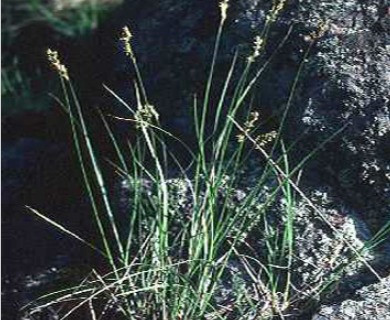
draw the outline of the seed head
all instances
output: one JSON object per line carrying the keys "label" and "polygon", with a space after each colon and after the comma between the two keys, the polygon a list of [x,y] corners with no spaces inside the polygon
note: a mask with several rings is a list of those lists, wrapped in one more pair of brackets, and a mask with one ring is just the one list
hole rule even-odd
{"label": "seed head", "polygon": [[277,15],[279,14],[281,10],[283,10],[284,7],[286,3],[286,0],[280,0],[275,6],[275,14]]}
{"label": "seed head", "polygon": [[277,132],[274,130],[267,133],[263,134],[260,135],[255,138],[256,144],[256,148],[258,149],[262,148],[266,146],[271,142],[276,139],[277,135]]}
{"label": "seed head", "polygon": [[252,111],[254,112],[251,112],[247,120],[244,124],[243,128],[243,132],[237,135],[237,141],[240,143],[244,142],[246,137],[254,128],[256,123],[259,119],[260,114],[256,111]]}
{"label": "seed head", "polygon": [[130,30],[127,26],[123,27],[122,32],[120,38],[120,42],[121,40],[124,46],[124,50],[125,54],[129,56],[133,59],[135,58],[131,45],[131,40],[133,36]]}
{"label": "seed head", "polygon": [[219,4],[219,6],[221,14],[221,21],[222,23],[226,20],[227,16],[227,11],[229,7],[229,0],[222,0]]}
{"label": "seed head", "polygon": [[266,19],[267,22],[271,22],[275,21],[277,17],[283,9],[285,7],[286,1],[287,0],[274,0],[274,3],[272,8],[269,14],[267,14]]}
{"label": "seed head", "polygon": [[304,40],[308,42],[311,42],[315,41],[324,36],[325,33],[329,28],[327,23],[323,21],[321,21],[318,26],[318,28],[317,30],[312,32],[308,35],[304,37]]}
{"label": "seed head", "polygon": [[138,109],[135,115],[135,119],[137,122],[137,127],[138,129],[143,128],[147,128],[154,121],[158,121],[159,117],[159,115],[154,106],[149,104],[146,104]]}
{"label": "seed head", "polygon": [[58,52],[50,49],[51,48],[47,49],[47,56],[50,64],[53,68],[59,75],[61,77],[68,81],[69,81],[69,77],[67,69],[65,65],[61,63]]}
{"label": "seed head", "polygon": [[253,43],[253,53],[248,57],[248,61],[253,62],[259,55],[260,57],[260,53],[263,47],[264,40],[260,36],[256,36]]}
{"label": "seed head", "polygon": [[127,27],[129,26],[125,26],[124,28],[123,26],[121,37],[120,39],[124,41],[125,41],[129,42],[133,36],[129,28]]}

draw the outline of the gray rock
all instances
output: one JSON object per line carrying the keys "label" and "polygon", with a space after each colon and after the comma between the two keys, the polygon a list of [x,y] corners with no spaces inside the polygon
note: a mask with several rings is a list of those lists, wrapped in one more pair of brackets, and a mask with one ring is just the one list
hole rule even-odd
{"label": "gray rock", "polygon": [[[341,133],[326,147],[319,154],[310,170],[318,171],[322,176],[313,180],[327,180],[335,190],[340,191],[340,198],[356,208],[375,225],[389,217],[390,207],[390,160],[389,156],[390,118],[389,106],[390,88],[390,41],[389,30],[390,26],[389,3],[385,1],[318,1],[302,0],[292,2],[276,25],[276,33],[286,29],[286,24],[297,23],[297,27],[291,37],[293,43],[287,45],[289,51],[282,56],[273,69],[274,80],[265,80],[267,92],[275,93],[276,86],[288,89],[279,79],[291,79],[297,65],[293,56],[299,54],[298,62],[302,57],[301,51],[306,50],[305,37],[311,30],[315,30],[323,21],[328,25],[327,30],[314,47],[301,77],[295,100],[290,108],[290,114],[286,129],[292,137],[298,137],[303,131],[307,132],[304,139],[305,143],[300,143],[299,154],[305,154],[311,147],[324,141],[339,129],[345,126],[345,130]],[[242,2],[244,9],[239,16],[239,24],[258,28],[263,23],[256,13],[265,9],[264,1],[247,1]],[[276,108],[284,103],[268,94],[265,99],[273,102],[271,108]],[[288,92],[283,89],[282,99]]]}
{"label": "gray rock", "polygon": [[373,320],[386,320],[390,319],[390,277],[388,276],[379,282],[362,288],[357,291],[352,298],[344,300],[340,303],[331,305],[323,305],[318,312],[313,316],[312,320],[352,320],[356,319]]}
{"label": "gray rock", "polygon": [[52,290],[57,284],[74,281],[75,271],[69,268],[69,256],[65,255],[53,256],[51,262],[44,268],[39,268],[29,273],[21,272],[12,275],[12,276],[5,274],[2,280],[2,303],[3,301],[2,316],[5,319],[10,319],[31,320],[41,318],[52,320],[60,319],[57,308],[55,307],[34,310],[37,304],[36,299]]}
{"label": "gray rock", "polygon": [[[291,258],[290,275],[281,268],[272,269],[278,276],[281,284],[291,275],[291,293],[294,297],[294,304],[290,305],[283,302],[281,290],[276,302],[263,277],[256,280],[249,273],[244,261],[240,255],[233,255],[228,262],[222,278],[214,294],[218,306],[230,306],[235,317],[228,319],[256,319],[248,315],[252,312],[262,310],[262,314],[271,317],[275,311],[275,304],[285,314],[299,316],[303,310],[307,310],[307,303],[321,300],[323,296],[331,294],[334,288],[351,291],[360,287],[367,280],[361,273],[365,265],[358,257],[356,251],[368,263],[375,263],[378,257],[375,253],[364,249],[365,244],[372,236],[366,225],[353,210],[338,203],[330,194],[327,189],[313,191],[308,193],[311,203],[321,211],[320,215],[304,200],[297,201],[292,209],[294,217],[293,224],[293,257]],[[250,250],[252,258],[266,266],[273,264],[269,259],[271,239],[281,237],[287,222],[286,201],[281,194],[266,210],[264,204],[277,186],[271,179],[255,198],[255,202],[247,206],[247,210],[240,209],[240,205],[245,201],[253,185],[250,181],[255,181],[259,173],[255,170],[248,170],[247,175],[246,188],[227,189],[222,184],[217,201],[221,206],[226,202],[230,210],[225,215],[235,215],[235,208],[240,211],[240,222],[246,216],[251,222],[245,233],[240,233],[239,243],[236,251],[244,253]],[[191,181],[180,178],[172,178],[167,181],[170,197],[170,233],[177,234],[190,221],[194,212],[193,199],[191,192]],[[118,191],[121,195],[119,209],[125,216],[131,209],[131,197],[134,183],[140,183],[144,189],[144,196],[153,199],[156,195],[156,190],[151,181],[146,180],[137,182],[124,180],[118,187]],[[237,230],[233,227],[227,236],[228,239],[237,239]],[[145,219],[141,227],[147,231],[152,224]],[[245,291],[244,299],[238,294]],[[179,251],[172,248],[172,255]],[[202,202],[203,193],[197,201]],[[357,278],[360,280],[352,283],[350,281]],[[255,265],[256,274],[263,269],[257,270]],[[226,176],[226,183],[231,178]],[[256,309],[251,308],[255,304]]]}

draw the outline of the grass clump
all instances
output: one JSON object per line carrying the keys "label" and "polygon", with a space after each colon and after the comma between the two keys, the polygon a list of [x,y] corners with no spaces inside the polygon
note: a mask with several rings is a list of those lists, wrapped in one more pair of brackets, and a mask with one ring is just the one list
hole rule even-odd
{"label": "grass clump", "polygon": [[45,23],[62,36],[77,37],[84,36],[97,28],[101,21],[112,9],[113,5],[121,2],[120,0],[108,1],[84,0],[86,1],[56,1],[34,0],[6,0],[2,3],[3,17],[3,27],[2,34],[4,43],[10,45],[17,37],[19,32],[24,28],[33,23]]}
{"label": "grass clump", "polygon": [[3,106],[3,115],[7,113],[7,115],[22,111],[33,110],[41,110],[45,108],[45,106],[49,105],[50,99],[37,94],[37,91],[34,85],[35,81],[41,78],[42,74],[41,70],[36,69],[33,75],[28,75],[21,69],[18,57],[14,57],[11,62],[7,63],[7,65],[2,68],[1,75],[1,94]]}
{"label": "grass clump", "polygon": [[[275,317],[283,318],[312,299],[318,298],[329,285],[335,282],[350,263],[358,258],[368,265],[361,250],[342,237],[341,242],[349,250],[350,260],[335,260],[332,269],[336,274],[326,279],[316,279],[309,283],[299,283],[297,241],[296,222],[298,203],[303,201],[334,233],[339,233],[323,213],[299,188],[299,179],[302,168],[315,151],[293,167],[289,158],[290,147],[283,142],[281,130],[268,132],[261,131],[261,113],[251,107],[250,100],[253,88],[272,58],[265,60],[260,66],[256,63],[261,58],[269,30],[284,1],[275,2],[263,31],[255,40],[252,54],[246,60],[241,71],[237,53],[233,58],[222,88],[214,88],[215,67],[229,3],[225,0],[220,3],[221,21],[217,34],[209,76],[202,97],[195,96],[193,104],[196,144],[191,147],[162,128],[157,110],[149,101],[131,41],[133,35],[127,27],[123,29],[121,39],[124,50],[135,70],[135,106],[130,106],[107,87],[108,91],[118,99],[131,115],[129,119],[116,119],[130,121],[138,131],[135,138],[125,142],[119,141],[103,116],[102,123],[116,151],[115,159],[108,160],[120,178],[127,200],[122,212],[115,211],[116,205],[107,185],[103,165],[107,160],[97,153],[88,130],[87,122],[66,68],[55,51],[48,51],[51,64],[59,74],[64,94],[64,106],[68,113],[73,132],[74,141],[86,187],[92,206],[93,216],[101,239],[100,243],[93,244],[35,210],[30,210],[65,233],[81,241],[102,255],[111,271],[105,275],[94,269],[80,285],[41,297],[37,310],[62,304],[61,320],[86,309],[91,319],[100,319],[111,314],[128,319],[269,319]],[[191,160],[185,163],[169,146],[170,139],[183,145]],[[296,85],[295,81],[281,122],[284,121]],[[211,99],[212,90],[220,91],[217,99]]]}
{"label": "grass clump", "polygon": [[68,40],[75,42],[81,39],[86,39],[91,36],[120,1],[121,0],[101,1],[92,0],[78,1],[16,0],[6,0],[1,3],[2,11],[2,28],[1,32],[3,49],[1,79],[1,92],[4,106],[3,113],[8,116],[29,111],[47,111],[51,106],[51,99],[41,94],[43,90],[54,92],[61,92],[48,78],[45,66],[40,64],[44,58],[45,42],[50,41],[66,44]]}

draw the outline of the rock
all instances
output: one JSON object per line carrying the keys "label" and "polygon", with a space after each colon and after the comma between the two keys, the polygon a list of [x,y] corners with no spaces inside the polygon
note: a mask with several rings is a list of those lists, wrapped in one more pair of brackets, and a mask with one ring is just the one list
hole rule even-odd
{"label": "rock", "polygon": [[48,168],[50,163],[55,158],[59,165],[63,165],[64,161],[63,145],[55,144],[44,140],[33,138],[23,138],[6,142],[3,147],[2,162],[2,173],[4,176],[2,192],[4,207],[17,204],[21,206],[32,200],[27,198],[25,188],[26,184],[30,186],[34,183],[43,187],[49,173]]}
{"label": "rock", "polygon": [[[291,142],[300,137],[295,156],[298,160],[325,141],[338,130],[345,129],[320,150],[306,171],[307,181],[314,186],[330,185],[349,206],[356,208],[376,230],[383,219],[387,219],[390,208],[390,151],[389,147],[390,125],[389,98],[390,94],[389,7],[385,1],[375,0],[370,2],[335,0],[312,1],[308,0],[296,0],[288,2],[280,17],[272,27],[266,46],[266,56],[271,54],[286,34],[290,26],[294,25],[293,31],[285,45],[261,80],[255,95],[256,104],[280,119],[299,65],[310,42],[310,35],[324,25],[323,34],[313,47],[302,72],[284,129]],[[123,13],[114,24],[118,31],[125,24],[134,30],[134,45],[150,96],[162,115],[162,121],[178,132],[190,134],[190,106],[193,93],[202,94],[219,18],[217,1],[202,2],[196,1],[179,2],[175,1],[153,2],[127,1]],[[224,73],[235,50],[239,48],[244,59],[252,45],[253,39],[261,30],[271,6],[269,1],[255,0],[243,0],[231,3],[218,62],[216,82],[223,80]],[[116,77],[131,72],[128,62],[119,51],[114,64]],[[120,85],[119,92],[131,100],[132,92]]]}
{"label": "rock", "polygon": [[[71,164],[71,157],[65,143],[58,143],[45,139],[20,137],[19,139],[4,140],[2,148],[2,239],[6,245],[2,246],[2,253],[5,258],[2,265],[2,319],[35,319],[39,316],[27,317],[23,318],[19,309],[40,296],[58,288],[58,282],[62,280],[66,283],[74,283],[81,274],[65,279],[62,275],[70,266],[75,267],[90,262],[91,252],[78,242],[43,220],[37,217],[27,210],[25,206],[30,206],[76,233],[93,232],[89,212],[90,208],[83,195],[77,173],[76,164]],[[53,312],[41,313],[42,318],[54,320]]]}
{"label": "rock", "polygon": [[390,276],[388,276],[379,282],[362,288],[356,291],[356,293],[350,298],[345,300],[340,303],[336,303],[332,305],[327,305],[321,306],[319,311],[313,316],[312,320],[352,320],[356,319],[379,320],[390,320]]}
{"label": "rock", "polygon": [[45,268],[36,268],[28,272],[17,272],[11,275],[5,273],[2,279],[2,303],[3,301],[2,316],[5,319],[9,319],[32,320],[38,317],[42,317],[49,320],[59,319],[58,310],[52,307],[45,310],[41,310],[32,315],[31,310],[36,303],[36,299],[54,289],[59,284],[68,281],[74,281],[77,271],[70,269],[69,264],[70,257],[64,254],[59,256],[52,256],[51,262],[48,262]]}
{"label": "rock", "polygon": [[[292,305],[282,300],[282,283],[276,303],[264,277],[256,280],[248,272],[245,260],[239,255],[232,255],[228,262],[222,278],[213,294],[218,305],[231,308],[234,315],[232,319],[237,319],[251,311],[251,305],[256,305],[257,311],[261,309],[263,315],[273,316],[275,303],[281,312],[298,317],[303,311],[307,311],[309,302],[319,301],[326,295],[330,295],[335,288],[349,292],[360,287],[362,283],[372,280],[372,274],[363,275],[365,264],[358,258],[356,251],[368,264],[375,264],[380,257],[375,252],[364,249],[365,244],[372,236],[366,225],[353,210],[338,203],[327,189],[308,192],[311,204],[304,200],[297,201],[292,210],[294,216],[293,225],[293,255],[290,268],[291,294],[295,297]],[[251,257],[262,266],[268,266],[277,263],[269,260],[270,246],[275,245],[279,247],[280,243],[272,243],[271,239],[280,237],[287,223],[286,201],[281,194],[268,208],[264,205],[277,186],[277,182],[270,180],[245,210],[240,205],[246,201],[259,175],[259,167],[244,174],[247,180],[242,187],[226,188],[222,185],[218,193],[216,212],[226,204],[228,209],[224,214],[225,218],[239,214],[242,222],[245,216],[251,222],[244,233],[233,227],[225,238],[230,239],[239,239],[236,251],[242,253],[251,252]],[[194,210],[191,181],[178,177],[167,180],[169,195],[170,233],[177,234],[191,221]],[[118,187],[117,194],[121,195],[117,213],[121,212],[120,216],[127,216],[132,206],[132,196],[135,183],[141,183],[144,196],[151,200],[157,197],[153,181],[147,179],[139,182],[122,181]],[[280,284],[287,280],[288,275],[283,268],[276,268],[271,271],[278,275]],[[146,235],[151,229],[153,218],[148,222],[146,214],[142,226]],[[181,256],[176,257],[174,253],[182,251],[171,247],[172,259],[188,259]],[[261,269],[255,263],[252,267],[255,274],[261,274]],[[238,292],[246,292],[245,299],[239,297]],[[202,203],[204,192],[197,199],[197,203]],[[312,204],[321,210],[320,215],[312,208]],[[230,178],[226,176],[224,181],[229,182]],[[140,244],[145,239],[139,239]]]}
{"label": "rock", "polygon": [[[306,132],[298,154],[305,154],[310,148],[324,141],[339,129],[345,126],[345,130],[333,139],[333,141],[320,151],[309,170],[318,172],[317,180],[327,181],[349,205],[358,209],[371,224],[378,226],[382,220],[389,217],[390,207],[390,153],[388,147],[390,143],[390,69],[389,32],[390,22],[389,5],[384,1],[361,2],[357,1],[318,1],[302,0],[291,2],[275,26],[276,40],[281,37],[280,33],[291,23],[297,23],[296,30],[292,32],[291,43],[287,44],[286,50],[272,68],[271,79],[264,79],[265,89],[272,94],[283,87],[282,100],[286,97],[288,88],[278,79],[293,78],[297,65],[294,61],[294,55],[303,56],[298,52],[306,50],[305,36],[325,22],[327,30],[314,47],[301,77],[285,130],[292,137],[298,137],[302,132]],[[258,28],[263,22],[262,16],[265,5],[263,1],[244,1],[238,24]],[[269,94],[263,100],[273,108],[279,107],[282,102]]]}
{"label": "rock", "polygon": [[[318,139],[324,139],[339,126],[349,123],[349,127],[335,140],[340,144],[335,148],[333,143],[327,150],[327,157],[330,161],[329,165],[334,172],[341,191],[345,194],[345,199],[362,210],[366,218],[381,220],[389,217],[390,203],[390,159],[387,151],[390,140],[390,113],[389,109],[390,85],[389,71],[390,67],[390,52],[386,46],[390,39],[388,33],[375,31],[374,26],[382,21],[380,14],[383,9],[378,1],[377,5],[363,6],[353,26],[352,21],[336,22],[339,28],[344,30],[343,34],[331,34],[319,42],[317,52],[313,60],[314,64],[322,66],[322,70],[318,69],[312,81],[319,78],[320,74],[325,74],[321,96],[315,94],[310,86],[305,87],[306,97],[299,102],[307,101],[304,114],[313,109],[314,118],[321,119],[317,125],[307,124],[313,134],[317,135]],[[340,97],[337,101],[334,97]]]}

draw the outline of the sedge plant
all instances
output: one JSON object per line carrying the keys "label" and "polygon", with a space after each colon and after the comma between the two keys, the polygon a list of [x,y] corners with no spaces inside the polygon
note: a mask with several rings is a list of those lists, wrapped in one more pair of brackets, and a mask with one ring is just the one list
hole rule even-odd
{"label": "sedge plant", "polygon": [[[119,141],[103,114],[102,123],[115,149],[115,158],[108,160],[98,154],[88,128],[88,123],[67,69],[61,62],[57,51],[48,51],[49,60],[59,76],[64,94],[63,105],[70,119],[75,147],[92,209],[92,213],[101,239],[100,243],[92,243],[30,207],[33,212],[66,234],[77,239],[101,255],[112,271],[104,275],[94,269],[81,284],[46,295],[37,301],[39,308],[67,305],[59,319],[65,319],[82,310],[88,310],[91,319],[102,319],[113,311],[118,318],[131,319],[267,319],[275,317],[284,318],[297,301],[306,300],[330,284],[324,283],[300,297],[294,273],[296,235],[294,228],[297,198],[306,201],[321,218],[326,219],[322,212],[299,188],[299,178],[305,163],[315,154],[315,150],[293,166],[289,156],[290,147],[284,143],[281,130],[258,133],[261,113],[251,107],[251,98],[255,85],[274,56],[266,58],[264,49],[270,29],[286,1],[275,1],[262,31],[255,39],[252,52],[243,63],[235,53],[222,87],[215,86],[215,80],[218,54],[229,5],[227,0],[220,2],[220,19],[208,78],[202,96],[193,98],[194,124],[197,145],[190,147],[162,127],[157,110],[149,100],[132,42],[133,35],[128,27],[123,28],[120,40],[127,56],[135,71],[135,104],[127,103],[110,88],[105,87],[131,115],[126,119],[114,117],[118,121],[127,121],[136,128],[136,137],[128,141]],[[124,223],[115,210],[115,201],[110,195],[103,163],[108,162],[129,192]],[[191,159],[190,163],[183,164],[167,142],[171,139],[183,144]],[[272,209],[282,198],[284,205],[279,209],[277,223]],[[251,240],[255,233],[262,241],[260,250]],[[357,259],[364,260],[361,252],[349,244]],[[288,111],[296,84],[295,80],[285,109]],[[254,171],[256,175],[252,182],[246,180]],[[211,98],[216,91],[220,92],[216,100]],[[288,33],[277,49],[282,47]],[[281,116],[284,123],[287,111]],[[256,63],[263,57],[263,64]],[[179,172],[172,178],[172,171]]]}

